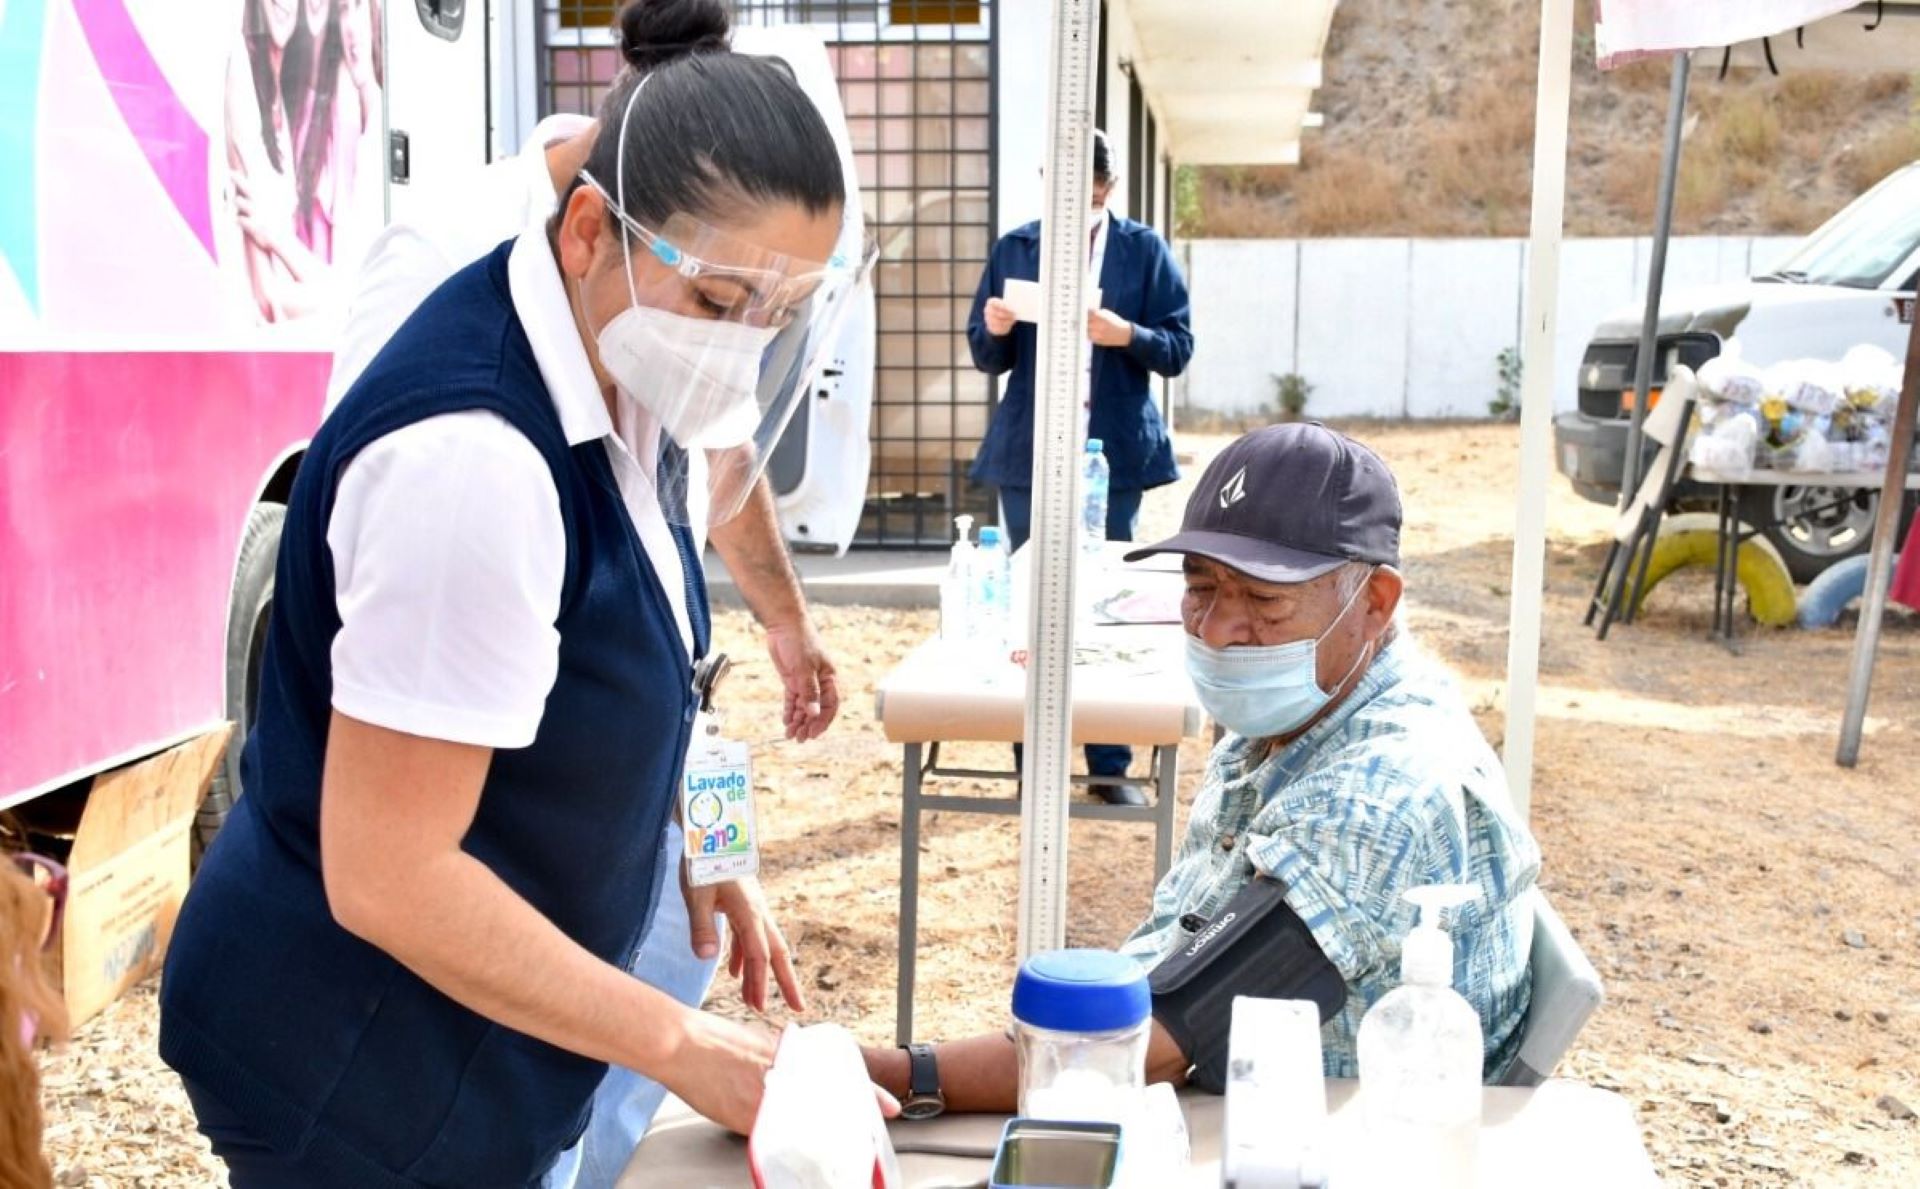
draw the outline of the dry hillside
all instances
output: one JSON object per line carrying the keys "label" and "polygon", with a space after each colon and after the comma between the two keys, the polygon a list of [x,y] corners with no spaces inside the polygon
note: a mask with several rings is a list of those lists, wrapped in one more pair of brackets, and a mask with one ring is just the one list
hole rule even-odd
{"label": "dry hillside", "polygon": [[[1184,180],[1183,232],[1208,236],[1523,235],[1527,230],[1539,6],[1526,0],[1343,0],[1336,12],[1316,108],[1325,114],[1325,129],[1309,133],[1299,168],[1204,169]],[[1809,230],[1895,166],[1920,157],[1920,95],[1909,75],[1733,72],[1723,81],[1710,63],[1696,66],[1676,211],[1682,233],[1795,233]],[[1644,62],[1603,75],[1594,66],[1591,1],[1578,0],[1566,218],[1570,234],[1646,235],[1651,223],[1670,73],[1666,61]]]}

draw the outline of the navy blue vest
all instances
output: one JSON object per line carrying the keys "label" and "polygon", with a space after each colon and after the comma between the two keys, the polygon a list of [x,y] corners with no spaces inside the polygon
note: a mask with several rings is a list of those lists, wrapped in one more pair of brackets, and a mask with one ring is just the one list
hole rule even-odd
{"label": "navy blue vest", "polygon": [[[557,677],[532,746],[495,752],[465,849],[599,958],[623,965],[653,913],[659,843],[670,814],[693,715],[690,661],[663,590],[620,499],[603,442],[570,447],[508,293],[507,245],[448,280],[397,333],[315,437],[292,491],[279,558],[257,723],[243,755],[244,798],[207,855],[180,914],[162,985],[161,1056],[186,1078],[223,1101],[283,1153],[300,1155],[342,1186],[523,1186],[535,1180],[583,1128],[589,1100],[606,1067],[498,1025],[460,1006],[333,922],[321,880],[318,811],[331,699],[330,647],[341,625],[326,531],[341,471],[360,449],[390,432],[435,415],[482,408],[503,417],[538,449],[551,470],[567,535]],[[676,530],[687,570],[697,653],[705,649],[705,590],[684,534]]]}

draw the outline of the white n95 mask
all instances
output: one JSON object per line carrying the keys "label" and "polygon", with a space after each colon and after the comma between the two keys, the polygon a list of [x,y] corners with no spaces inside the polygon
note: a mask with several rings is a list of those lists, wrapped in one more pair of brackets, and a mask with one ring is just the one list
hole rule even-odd
{"label": "white n95 mask", "polygon": [[723,449],[751,440],[762,416],[756,399],[761,362],[778,329],[727,321],[696,318],[634,303],[610,320],[597,336],[600,361],[622,395],[654,414],[666,436],[685,449]]}

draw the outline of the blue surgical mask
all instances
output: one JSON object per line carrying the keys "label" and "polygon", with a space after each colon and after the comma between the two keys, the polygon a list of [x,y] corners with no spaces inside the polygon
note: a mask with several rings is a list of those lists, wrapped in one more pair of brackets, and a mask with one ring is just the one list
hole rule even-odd
{"label": "blue surgical mask", "polygon": [[[1346,616],[1368,584],[1362,583],[1320,637],[1271,646],[1236,646],[1218,650],[1190,633],[1186,639],[1188,672],[1203,708],[1217,724],[1249,740],[1284,736],[1303,727],[1328,704],[1332,695],[1320,687],[1317,674],[1318,646]],[[1367,657],[1372,645],[1370,641],[1335,688],[1345,683]]]}

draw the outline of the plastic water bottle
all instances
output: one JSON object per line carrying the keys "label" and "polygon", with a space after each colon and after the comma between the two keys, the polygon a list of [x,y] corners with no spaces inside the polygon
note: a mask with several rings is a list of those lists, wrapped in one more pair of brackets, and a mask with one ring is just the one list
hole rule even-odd
{"label": "plastic water bottle", "polygon": [[955,518],[957,537],[951,550],[949,564],[940,586],[940,634],[942,641],[950,645],[964,645],[972,633],[976,549],[971,539],[973,516],[963,514]]}
{"label": "plastic water bottle", "polygon": [[979,546],[974,555],[974,597],[968,613],[971,635],[995,663],[1005,660],[1010,633],[1012,585],[1011,562],[1002,531],[997,525],[981,528]]}
{"label": "plastic water bottle", "polygon": [[1367,1187],[1412,1185],[1467,1189],[1477,1183],[1477,1143],[1481,1119],[1483,1046],[1481,1023],[1472,1006],[1453,989],[1453,945],[1438,920],[1442,909],[1475,898],[1472,888],[1446,885],[1412,888],[1405,894],[1423,913],[1402,947],[1402,985],[1381,998],[1364,1016],[1356,1041],[1366,1139],[1360,1149],[1363,1175],[1345,1184]]}
{"label": "plastic water bottle", "polygon": [[1081,550],[1084,555],[1095,556],[1101,554],[1105,543],[1110,484],[1110,468],[1103,452],[1103,442],[1096,438],[1088,438],[1085,444],[1083,467],[1084,471]]}

